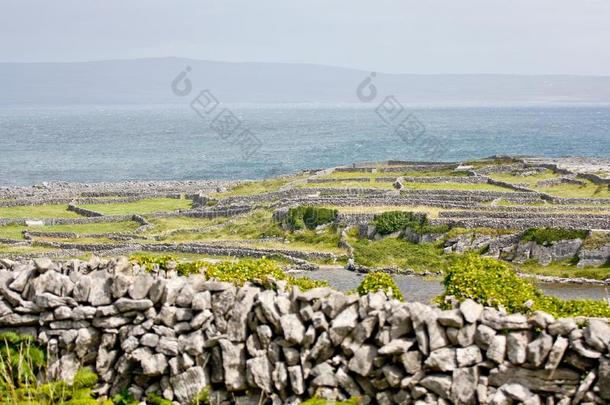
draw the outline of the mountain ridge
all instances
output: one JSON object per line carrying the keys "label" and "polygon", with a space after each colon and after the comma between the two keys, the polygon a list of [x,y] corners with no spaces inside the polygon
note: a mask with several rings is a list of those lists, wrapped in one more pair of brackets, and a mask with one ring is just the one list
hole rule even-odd
{"label": "mountain ridge", "polygon": [[[184,103],[184,98],[175,95],[171,90],[171,82],[188,66],[192,69],[186,76],[193,84],[193,98],[200,90],[209,89],[221,102],[290,103],[361,103],[356,93],[358,87],[372,72],[342,67],[303,63],[246,62],[225,62],[173,57],[128,59],[80,62],[20,63],[12,62],[0,63],[0,105],[70,104],[165,104]],[[377,72],[371,82],[377,90],[376,104],[393,94],[401,103],[420,104],[541,104],[610,104],[610,76],[556,75],[466,74],[428,74],[410,73],[402,74]]]}

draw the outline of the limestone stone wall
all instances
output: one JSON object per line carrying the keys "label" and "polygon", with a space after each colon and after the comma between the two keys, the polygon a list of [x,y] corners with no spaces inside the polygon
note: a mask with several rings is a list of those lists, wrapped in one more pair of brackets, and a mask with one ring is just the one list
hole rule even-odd
{"label": "limestone stone wall", "polygon": [[188,404],[199,391],[208,386],[213,404],[248,403],[296,404],[314,395],[334,400],[360,395],[367,403],[390,404],[569,404],[610,402],[610,326],[603,320],[555,319],[548,314],[508,315],[468,300],[445,312],[428,305],[393,300],[380,293],[363,296],[347,295],[325,288],[302,292],[278,282],[272,290],[251,284],[238,288],[231,284],[205,280],[200,276],[185,278],[166,273],[149,274],[132,267],[124,258],[108,261],[95,258],[88,262],[53,263],[45,258],[26,263],[0,260],[0,331],[11,330],[34,335],[49,350],[49,375],[70,381],[80,366],[91,366],[100,376],[99,392],[108,395],[127,388],[137,399],[152,390],[180,404]]}

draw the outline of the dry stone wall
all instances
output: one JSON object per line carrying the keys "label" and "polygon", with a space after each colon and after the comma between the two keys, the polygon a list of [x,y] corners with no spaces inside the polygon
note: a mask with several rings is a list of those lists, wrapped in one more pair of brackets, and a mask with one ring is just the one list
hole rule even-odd
{"label": "dry stone wall", "polygon": [[100,375],[99,393],[108,395],[126,389],[139,399],[152,390],[179,404],[187,404],[207,386],[214,404],[247,403],[297,404],[315,394],[331,400],[359,396],[369,403],[388,404],[549,404],[608,403],[610,399],[610,328],[604,320],[590,320],[581,324],[572,319],[557,320],[545,313],[507,315],[469,300],[444,311],[419,303],[398,302],[378,292],[364,296],[346,295],[324,287],[303,292],[277,281],[271,290],[252,283],[238,289],[233,284],[204,280],[202,276],[178,277],[169,273],[150,274],[133,267],[123,258],[104,262],[96,258],[88,262],[73,261],[61,264],[44,259],[21,263],[0,260],[0,316],[0,329],[32,334],[48,348],[51,376],[71,380],[79,366],[90,366]]}

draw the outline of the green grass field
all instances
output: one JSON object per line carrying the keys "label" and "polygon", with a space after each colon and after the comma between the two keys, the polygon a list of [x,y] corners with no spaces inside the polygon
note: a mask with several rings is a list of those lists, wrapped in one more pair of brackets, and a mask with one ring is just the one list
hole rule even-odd
{"label": "green grass field", "polygon": [[151,198],[129,203],[103,204],[93,204],[81,205],[80,207],[107,215],[148,214],[158,212],[164,212],[190,209],[192,205],[192,201],[187,199],[159,198]]}
{"label": "green grass field", "polygon": [[387,238],[379,241],[359,240],[353,242],[354,252],[354,256],[356,263],[369,267],[394,267],[400,269],[412,269],[418,272],[430,271],[435,272],[443,271],[450,263],[453,256],[444,254],[441,248],[431,244],[414,244],[403,239],[391,238]]}
{"label": "green grass field", "polygon": [[77,214],[67,210],[67,205],[38,205],[36,206],[24,206],[4,207],[0,207],[0,218],[31,218],[35,219],[56,218],[74,218],[81,217]]}
{"label": "green grass field", "polygon": [[[5,226],[0,226],[0,238],[9,239],[19,240],[23,239],[22,233],[24,229],[27,229],[27,227],[20,225],[7,225]],[[42,229],[42,227],[36,227],[35,229]]]}
{"label": "green grass field", "polygon": [[568,198],[610,198],[610,190],[607,186],[601,185],[597,185],[587,180],[585,185],[563,184],[547,187],[534,187],[534,189],[554,196]]}
{"label": "green grass field", "polygon": [[407,182],[402,184],[406,187],[402,190],[447,190],[470,191],[481,191],[504,192],[514,192],[514,190],[507,188],[485,183],[479,184],[457,183],[417,183]]}
{"label": "green grass field", "polygon": [[359,182],[355,181],[340,181],[336,182],[332,182],[324,183],[304,183],[298,186],[302,188],[374,188],[390,190],[394,188],[391,182],[379,182],[369,181],[365,182],[363,181]]}
{"label": "green grass field", "polygon": [[547,266],[543,266],[534,262],[529,262],[521,265],[512,265],[516,270],[520,272],[529,274],[549,276],[569,278],[578,278],[580,277],[589,279],[602,280],[610,278],[610,266],[605,266],[597,268],[579,268],[568,262],[554,262]]}
{"label": "green grass field", "polygon": [[525,184],[529,186],[536,186],[537,182],[545,180],[554,179],[560,177],[550,170],[546,170],[538,174],[525,176],[518,175],[514,175],[509,173],[492,173],[488,176],[495,180],[502,181],[514,184]]}

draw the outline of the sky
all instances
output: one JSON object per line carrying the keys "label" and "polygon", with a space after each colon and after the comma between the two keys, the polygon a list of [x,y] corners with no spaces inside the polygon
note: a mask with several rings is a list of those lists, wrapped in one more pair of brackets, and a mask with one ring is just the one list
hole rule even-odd
{"label": "sky", "polygon": [[172,56],[209,60],[240,62],[244,61],[323,64],[392,73],[481,73],[610,75],[610,0],[309,0],[217,0],[0,0],[0,62],[66,62]]}

